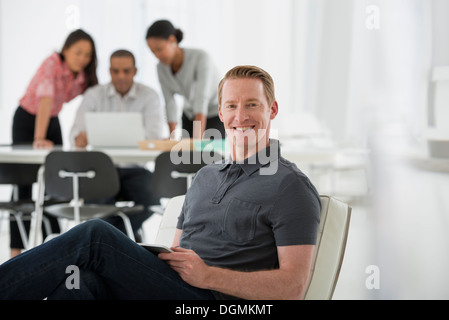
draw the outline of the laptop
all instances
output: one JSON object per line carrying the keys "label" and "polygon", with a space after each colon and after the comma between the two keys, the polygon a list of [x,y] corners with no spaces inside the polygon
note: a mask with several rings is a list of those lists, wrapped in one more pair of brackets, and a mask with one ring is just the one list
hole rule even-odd
{"label": "laptop", "polygon": [[85,112],[85,119],[86,131],[89,145],[95,148],[107,147],[128,148],[138,148],[138,142],[145,139],[142,114],[137,112]]}

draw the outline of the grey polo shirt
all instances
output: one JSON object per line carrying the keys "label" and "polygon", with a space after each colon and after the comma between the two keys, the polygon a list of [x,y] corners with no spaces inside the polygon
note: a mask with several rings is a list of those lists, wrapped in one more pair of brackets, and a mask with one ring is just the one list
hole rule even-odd
{"label": "grey polo shirt", "polygon": [[308,178],[293,164],[280,156],[276,140],[272,140],[270,147],[238,164],[229,161],[208,165],[199,171],[187,193],[183,208],[178,220],[177,228],[183,230],[180,242],[181,247],[194,250],[207,264],[236,270],[249,271],[279,268],[277,246],[315,244],[319,222],[320,208],[319,194]]}

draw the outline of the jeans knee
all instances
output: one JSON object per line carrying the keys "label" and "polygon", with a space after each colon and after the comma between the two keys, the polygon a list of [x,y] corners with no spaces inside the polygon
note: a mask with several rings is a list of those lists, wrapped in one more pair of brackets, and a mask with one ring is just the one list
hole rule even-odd
{"label": "jeans knee", "polygon": [[100,219],[91,219],[79,225],[79,228],[83,230],[85,233],[90,234],[99,235],[105,232],[110,232],[108,231],[111,227],[111,225],[107,222]]}

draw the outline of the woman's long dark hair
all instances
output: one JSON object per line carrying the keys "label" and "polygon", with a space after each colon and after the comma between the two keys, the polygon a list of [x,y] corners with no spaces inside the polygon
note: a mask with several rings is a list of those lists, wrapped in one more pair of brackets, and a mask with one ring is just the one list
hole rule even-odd
{"label": "woman's long dark hair", "polygon": [[71,47],[75,43],[80,40],[86,40],[90,42],[92,46],[92,53],[91,60],[84,70],[85,74],[86,74],[87,84],[86,88],[88,88],[97,84],[98,84],[97,74],[96,76],[97,60],[96,51],[94,42],[91,36],[81,29],[77,29],[69,34],[66,40],[60,53],[59,54],[62,61],[64,61],[63,51]]}

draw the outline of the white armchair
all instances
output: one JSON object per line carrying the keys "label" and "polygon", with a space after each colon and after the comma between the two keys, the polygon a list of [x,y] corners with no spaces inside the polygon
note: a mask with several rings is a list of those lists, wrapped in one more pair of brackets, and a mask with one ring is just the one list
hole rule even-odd
{"label": "white armchair", "polygon": [[[327,300],[332,298],[338,279],[345,251],[351,213],[351,209],[347,204],[328,196],[320,196],[321,206],[320,222],[315,250],[311,270],[309,284],[305,294],[304,299],[311,300]],[[171,246],[175,234],[177,219],[182,207],[184,200],[184,195],[171,198],[164,212],[155,242],[167,246]]]}

